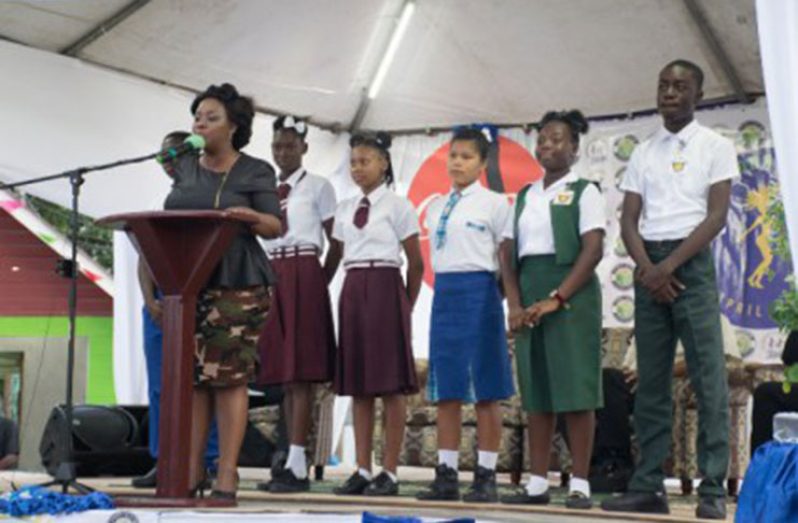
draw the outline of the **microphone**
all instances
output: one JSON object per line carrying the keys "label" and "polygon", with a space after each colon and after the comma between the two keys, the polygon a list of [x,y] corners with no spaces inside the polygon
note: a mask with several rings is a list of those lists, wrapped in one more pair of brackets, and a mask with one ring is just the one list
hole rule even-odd
{"label": "microphone", "polygon": [[165,149],[156,155],[155,160],[161,164],[172,161],[178,157],[188,153],[196,152],[204,148],[206,144],[205,139],[201,136],[197,134],[191,134],[185,139],[183,143],[175,147]]}

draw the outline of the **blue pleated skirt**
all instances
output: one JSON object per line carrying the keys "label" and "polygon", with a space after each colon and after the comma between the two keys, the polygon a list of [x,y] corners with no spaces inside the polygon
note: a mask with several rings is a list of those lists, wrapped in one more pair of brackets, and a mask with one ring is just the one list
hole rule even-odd
{"label": "blue pleated skirt", "polygon": [[461,272],[457,273],[436,273],[430,332],[430,359],[427,391],[430,401],[458,400],[463,402],[492,401],[510,398],[514,392],[506,334],[504,310],[495,274],[487,272]]}

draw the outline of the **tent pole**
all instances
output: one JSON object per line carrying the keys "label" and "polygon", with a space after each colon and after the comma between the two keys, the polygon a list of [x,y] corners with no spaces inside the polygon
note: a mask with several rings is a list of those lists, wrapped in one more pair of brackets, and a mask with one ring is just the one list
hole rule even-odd
{"label": "tent pole", "polygon": [[695,23],[700,31],[703,38],[713,56],[718,62],[729,84],[732,88],[738,101],[743,104],[749,104],[754,100],[745,90],[738,74],[728,55],[717,37],[704,12],[696,0],[683,0],[685,6],[690,15],[691,20]]}
{"label": "tent pole", "polygon": [[59,51],[60,54],[68,56],[75,57],[86,47],[99,38],[105,35],[137,11],[149,3],[150,0],[133,0],[122,8],[73,42]]}

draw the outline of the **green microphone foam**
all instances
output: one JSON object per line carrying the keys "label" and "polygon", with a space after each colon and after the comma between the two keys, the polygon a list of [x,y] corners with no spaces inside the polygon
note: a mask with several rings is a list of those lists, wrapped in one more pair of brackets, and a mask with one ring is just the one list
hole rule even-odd
{"label": "green microphone foam", "polygon": [[184,141],[184,143],[191,145],[193,149],[199,150],[204,148],[206,144],[205,139],[201,136],[197,134],[190,134]]}

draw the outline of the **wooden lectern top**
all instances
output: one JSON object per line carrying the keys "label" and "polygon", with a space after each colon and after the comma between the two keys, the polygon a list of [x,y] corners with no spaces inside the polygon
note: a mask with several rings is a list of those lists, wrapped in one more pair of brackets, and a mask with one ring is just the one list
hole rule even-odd
{"label": "wooden lectern top", "polygon": [[255,218],[232,216],[224,211],[207,210],[187,211],[170,211],[137,212],[113,215],[100,219],[98,223],[119,230],[124,230],[149,269],[160,290],[166,295],[196,294],[207,281],[223,254],[242,224],[255,223]]}

